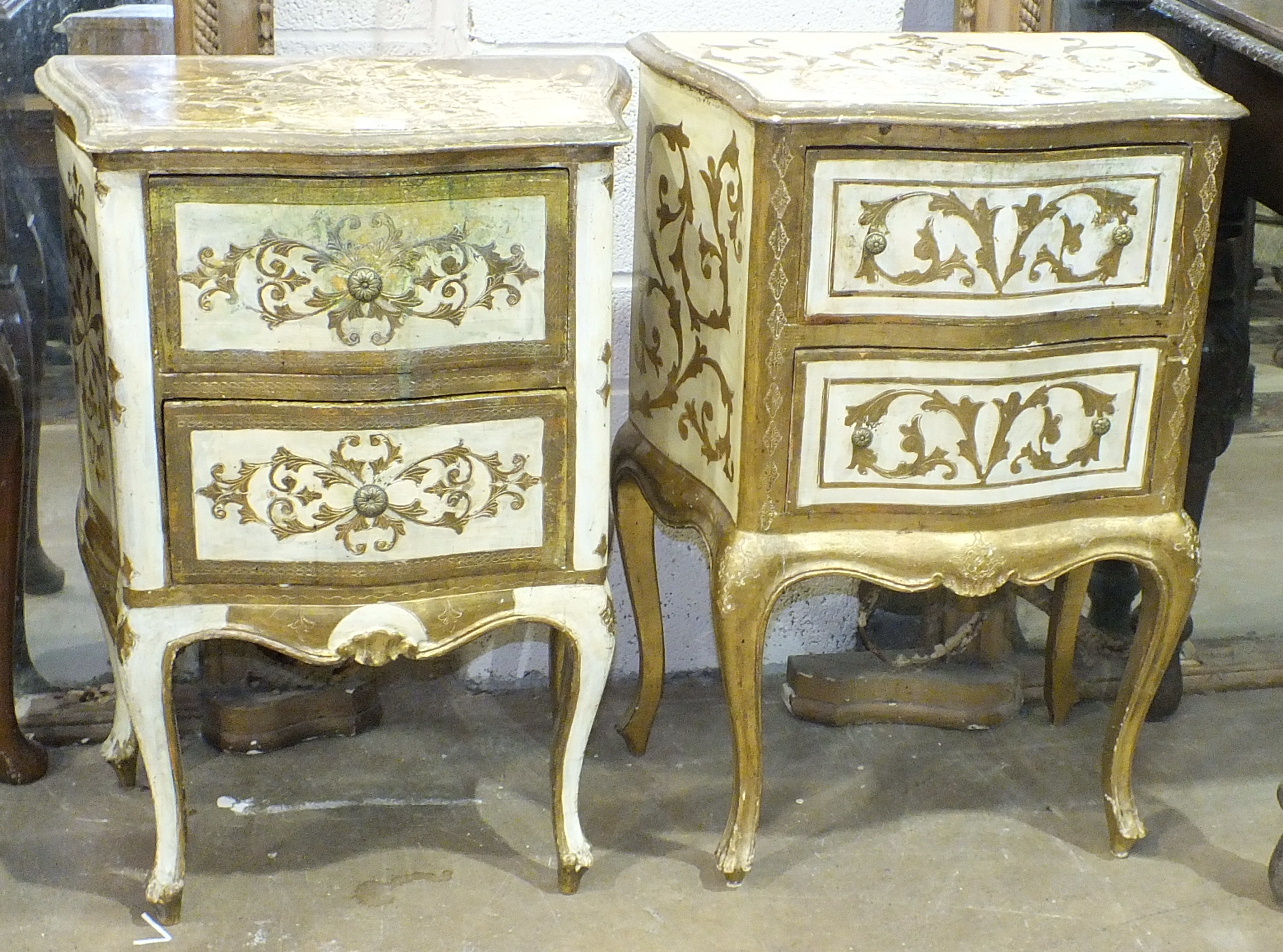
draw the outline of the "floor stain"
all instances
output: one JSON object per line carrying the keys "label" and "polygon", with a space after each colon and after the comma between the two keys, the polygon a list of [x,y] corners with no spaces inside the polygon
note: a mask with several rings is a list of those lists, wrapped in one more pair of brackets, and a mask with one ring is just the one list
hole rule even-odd
{"label": "floor stain", "polygon": [[375,879],[362,882],[355,889],[353,895],[356,901],[366,906],[375,907],[387,905],[394,901],[395,889],[418,881],[438,883],[449,882],[453,877],[453,869],[446,868],[438,872],[413,872],[395,876],[385,880]]}

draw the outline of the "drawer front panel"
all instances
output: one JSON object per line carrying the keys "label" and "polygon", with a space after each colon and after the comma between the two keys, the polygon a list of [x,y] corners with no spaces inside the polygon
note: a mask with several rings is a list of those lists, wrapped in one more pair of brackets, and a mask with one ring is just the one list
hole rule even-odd
{"label": "drawer front panel", "polygon": [[156,243],[153,253],[153,287],[165,368],[179,371],[231,371],[384,372],[401,369],[417,358],[504,360],[517,356],[563,360],[567,301],[568,179],[564,170],[436,175],[368,180],[155,178],[149,192]]}
{"label": "drawer front panel", "polygon": [[800,397],[793,446],[793,499],[796,507],[858,505],[961,506],[999,504],[1068,495],[1143,491],[1146,487],[1157,378],[1163,351],[1157,345],[1095,352],[1063,352],[1015,358],[961,355],[948,359],[870,350],[856,359],[839,351],[799,352],[796,384]]}
{"label": "drawer front panel", "polygon": [[1163,306],[1168,299],[1179,189],[1187,158],[1185,149],[1167,151],[1099,150],[1031,154],[915,153],[912,157],[885,152],[822,152],[813,164],[811,245],[807,279],[806,313],[819,316],[906,315],[977,318],[1031,315],[1064,310]]}
{"label": "drawer front panel", "polygon": [[563,515],[568,509],[564,391],[376,404],[301,404],[230,401],[170,401],[164,407],[170,528],[175,581],[337,582],[371,580],[401,582],[433,577],[425,563],[440,563],[453,574],[470,574],[494,568],[562,567],[566,560]]}

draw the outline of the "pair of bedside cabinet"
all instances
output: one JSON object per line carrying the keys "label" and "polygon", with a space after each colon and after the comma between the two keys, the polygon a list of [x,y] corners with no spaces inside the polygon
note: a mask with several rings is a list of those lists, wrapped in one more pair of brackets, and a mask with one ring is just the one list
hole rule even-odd
{"label": "pair of bedside cabinet", "polygon": [[911,591],[942,584],[965,596],[1059,578],[1049,665],[1055,710],[1068,709],[1075,624],[1092,561],[1130,558],[1146,576],[1141,626],[1106,744],[1104,777],[1113,848],[1122,853],[1144,833],[1131,796],[1131,761],[1139,728],[1193,597],[1198,540],[1179,507],[1226,120],[1239,112],[1159,43],[1141,36],[668,34],[632,43],[643,65],[630,412],[607,479],[611,149],[627,137],[618,115],[628,88],[617,65],[598,59],[476,58],[466,61],[54,58],[38,77],[60,114],[86,479],[80,514],[82,551],[105,621],[123,705],[105,749],[124,778],[132,779],[136,743],[151,779],[159,839],[146,897],[174,920],[184,883],[182,786],[169,684],[174,652],[198,638],[239,637],[317,663],[436,656],[513,619],[548,621],[574,650],[554,685],[559,711],[553,756],[553,812],[563,890],[572,892],[591,857],[576,816],[580,762],[613,654],[612,612],[605,579],[610,485],[643,655],[639,702],[623,734],[634,751],[644,749],[663,685],[663,640],[654,554],[654,519],[698,527],[710,549],[716,637],[733,728],[736,794],[718,864],[732,882],[750,867],[761,792],[761,658],[766,619],[779,592],[797,578],[836,572]]}

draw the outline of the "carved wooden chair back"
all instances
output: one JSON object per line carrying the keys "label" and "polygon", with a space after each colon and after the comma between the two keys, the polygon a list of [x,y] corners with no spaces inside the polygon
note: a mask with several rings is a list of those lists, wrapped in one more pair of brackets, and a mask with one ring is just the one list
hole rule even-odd
{"label": "carved wooden chair back", "polygon": [[270,55],[274,53],[274,0],[174,0],[175,52],[180,55]]}

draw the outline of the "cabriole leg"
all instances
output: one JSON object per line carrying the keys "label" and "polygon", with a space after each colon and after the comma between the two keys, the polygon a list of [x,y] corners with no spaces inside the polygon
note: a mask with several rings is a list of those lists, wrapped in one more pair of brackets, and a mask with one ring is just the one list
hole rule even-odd
{"label": "cabriole leg", "polygon": [[100,616],[116,689],[112,727],[101,748],[102,755],[115,771],[119,785],[127,789],[133,788],[137,782],[138,745],[124,694],[122,668],[118,647],[107,626]]}
{"label": "cabriole leg", "polygon": [[1112,713],[1103,753],[1102,778],[1112,851],[1119,856],[1126,856],[1134,844],[1146,834],[1134,800],[1132,781],[1132,765],[1141,728],[1165,670],[1178,649],[1184,624],[1193,603],[1197,567],[1195,561],[1168,554],[1151,566],[1141,566],[1142,596],[1139,624]]}
{"label": "cabriole leg", "polygon": [[181,764],[177,758],[178,742],[175,714],[172,705],[171,669],[172,658],[162,637],[140,637],[120,660],[118,688],[125,698],[136,733],[138,749],[148,776],[156,821],[156,849],[154,866],[146,886],[146,899],[157,908],[157,917],[163,924],[175,924],[180,918],[185,865],[186,825],[183,807]]}
{"label": "cabriole leg", "polygon": [[1072,708],[1080,698],[1073,668],[1081,615],[1092,573],[1092,565],[1088,564],[1066,572],[1056,580],[1048,621],[1048,633],[1045,653],[1044,700],[1053,724],[1063,724]]}
{"label": "cabriole leg", "polygon": [[546,617],[560,630],[554,637],[565,637],[568,666],[559,698],[551,766],[554,830],[559,860],[558,884],[563,894],[576,893],[581,877],[592,861],[591,847],[582,830],[578,812],[579,785],[586,746],[606,683],[614,652],[613,612],[608,589],[604,586],[552,586],[531,591],[532,600],[519,600],[519,609]]}
{"label": "cabriole leg", "polygon": [[644,755],[662,696],[665,670],[665,649],[662,612],[655,553],[655,514],[637,482],[630,476],[624,475],[617,480],[614,487],[615,523],[626,577],[637,626],[639,649],[639,677],[637,694],[632,712],[620,731],[630,752],[636,755]]}
{"label": "cabriole leg", "polygon": [[733,802],[725,830],[716,853],[718,866],[729,884],[738,886],[752,866],[763,781],[762,760],[762,656],[773,586],[764,579],[765,567],[759,560],[758,550],[746,542],[753,537],[733,532],[717,550],[713,560],[714,627],[720,666],[731,724],[735,766]]}

